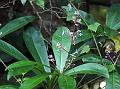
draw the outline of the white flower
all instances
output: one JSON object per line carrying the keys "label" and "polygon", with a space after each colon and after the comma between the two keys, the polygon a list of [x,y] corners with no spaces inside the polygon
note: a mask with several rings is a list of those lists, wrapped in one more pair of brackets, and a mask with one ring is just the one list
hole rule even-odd
{"label": "white flower", "polygon": [[101,89],[105,89],[106,83],[106,81],[104,81],[100,83],[100,87]]}
{"label": "white flower", "polygon": [[56,47],[60,49],[61,48],[61,44],[58,42],[57,41]]}

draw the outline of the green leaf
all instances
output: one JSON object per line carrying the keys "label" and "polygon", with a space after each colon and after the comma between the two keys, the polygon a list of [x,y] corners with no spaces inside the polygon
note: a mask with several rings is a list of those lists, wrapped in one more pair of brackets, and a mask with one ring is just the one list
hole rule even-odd
{"label": "green leaf", "polygon": [[80,57],[81,59],[82,57],[82,61],[85,63],[101,63],[102,61],[101,62],[102,58],[101,58],[95,54],[87,54]]}
{"label": "green leaf", "polygon": [[95,54],[87,54],[80,57],[81,59],[82,57],[82,61],[85,63],[98,63],[103,64],[104,62],[104,65],[108,70],[110,72],[116,69],[115,68],[115,67],[113,63],[107,59],[102,58],[98,56]]}
{"label": "green leaf", "polygon": [[6,35],[11,33],[19,29],[29,23],[33,21],[35,18],[34,16],[23,16],[25,17],[21,17],[11,21],[3,27],[0,29],[0,38],[5,36]]}
{"label": "green leaf", "polygon": [[113,71],[114,72],[110,73],[110,76],[108,80],[107,78],[106,84],[106,88],[104,89],[119,89],[120,87],[120,76],[117,72]]}
{"label": "green leaf", "polygon": [[14,47],[8,43],[2,40],[0,40],[0,50],[4,52],[17,59],[18,60],[30,60],[26,57],[19,51]]}
{"label": "green leaf", "polygon": [[69,12],[67,15],[67,21],[69,21],[73,20],[74,12]]}
{"label": "green leaf", "polygon": [[8,70],[8,74],[7,78],[8,80],[13,76],[24,74],[25,74],[29,71],[33,69],[37,64],[36,62],[29,61],[25,60],[21,60],[23,61],[19,61],[11,64],[5,69]]}
{"label": "green leaf", "polygon": [[120,9],[120,4],[113,4],[108,10],[106,18],[106,25],[111,29],[116,30],[120,29],[120,12],[119,7]]}
{"label": "green leaf", "polygon": [[46,78],[49,76],[45,74],[42,75],[38,75],[30,78],[24,81],[22,85],[21,85],[19,89],[32,89],[38,85],[39,84],[46,80]]}
{"label": "green leaf", "polygon": [[24,38],[25,43],[28,49],[32,55],[35,60],[40,63],[44,65],[45,65],[49,66],[49,67],[48,67],[44,66],[46,72],[50,72],[50,68],[49,68],[50,66],[49,61],[46,47],[44,42],[43,37],[40,31],[36,31],[38,30],[40,30],[33,27],[29,27],[28,26],[27,31],[25,31],[23,36]]}
{"label": "green leaf", "polygon": [[110,29],[110,28],[105,26],[104,29],[105,36],[110,37],[108,38],[112,38],[115,37],[118,33],[118,31]]}
{"label": "green leaf", "polygon": [[104,77],[109,78],[109,74],[107,69],[105,69],[107,68],[99,64],[95,63],[85,63],[87,64],[80,65],[65,72],[64,74],[67,75],[82,74],[97,74]]}
{"label": "green leaf", "polygon": [[0,89],[18,89],[18,87],[14,85],[2,85],[1,84]]}
{"label": "green leaf", "polygon": [[85,45],[82,49],[81,53],[79,54],[88,53],[90,50],[90,46],[89,45]]}
{"label": "green leaf", "polygon": [[35,0],[36,4],[42,8],[44,9],[44,0]]}
{"label": "green leaf", "polygon": [[52,41],[52,46],[55,57],[57,69],[62,73],[63,72],[63,68],[65,67],[66,60],[67,62],[68,52],[70,51],[71,43],[71,38],[69,29],[66,27],[58,27],[56,32],[53,34]]}
{"label": "green leaf", "polygon": [[74,14],[76,10],[75,11],[75,7],[74,9],[69,3],[67,6],[62,6],[63,9],[67,15],[67,21],[70,21],[74,19],[72,18],[76,15]]}
{"label": "green leaf", "polygon": [[89,39],[93,37],[92,36],[89,30],[87,29],[83,29],[79,31],[80,32],[76,34],[75,40],[75,44],[77,44],[78,43]]}
{"label": "green leaf", "polygon": [[27,1],[28,0],[26,0],[21,0],[21,2],[24,6]]}
{"label": "green leaf", "polygon": [[88,29],[90,29],[92,31],[96,32],[98,28],[100,25],[100,24],[96,22],[90,25],[88,25]]}
{"label": "green leaf", "polygon": [[66,76],[63,75],[59,76],[59,77],[58,81],[60,89],[76,89],[76,83],[75,79],[71,76]]}
{"label": "green leaf", "polygon": [[81,10],[79,11],[80,15],[81,19],[82,17],[82,22],[79,23],[83,24],[89,26],[89,25],[93,25],[97,23],[98,24],[98,22],[96,22],[94,18],[89,14]]}

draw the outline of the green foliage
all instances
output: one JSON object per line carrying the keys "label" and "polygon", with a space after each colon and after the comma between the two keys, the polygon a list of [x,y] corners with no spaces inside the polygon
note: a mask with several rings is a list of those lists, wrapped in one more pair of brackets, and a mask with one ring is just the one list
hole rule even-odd
{"label": "green foliage", "polygon": [[25,17],[20,17],[11,21],[3,27],[0,29],[0,38],[5,36],[6,35],[7,35],[21,28],[27,24],[33,21],[34,19],[35,21],[35,16],[23,16]]}
{"label": "green foliage", "polygon": [[37,64],[37,63],[30,61],[23,60],[21,61],[20,61],[13,63],[6,68],[7,71],[8,69],[8,73],[7,77],[8,81],[11,77],[18,75],[26,74],[26,73],[34,68]]}
{"label": "green foliage", "polygon": [[107,78],[106,85],[106,89],[119,89],[120,85],[120,79],[119,81],[120,75],[116,72],[114,71],[110,73],[110,76],[108,80]]}
{"label": "green foliage", "polygon": [[120,12],[119,7],[120,9],[120,4],[113,4],[108,10],[108,12],[106,18],[106,24],[109,28],[113,30],[117,30],[120,29]]}
{"label": "green foliage", "polygon": [[[28,27],[26,31],[24,33],[24,37],[23,35],[25,43],[28,49],[32,55],[34,59],[38,62],[39,62],[44,65],[50,66],[48,58],[47,50],[45,45],[43,37],[40,31],[37,31],[37,29],[33,27]],[[50,72],[50,69],[48,67],[44,67],[46,72]]]}
{"label": "green foliage", "polygon": [[36,4],[42,8],[44,9],[44,0],[35,0]]}
{"label": "green foliage", "polygon": [[87,53],[91,50],[90,49],[89,45],[85,45],[82,49],[81,54],[86,53]]}
{"label": "green foliage", "polygon": [[60,75],[58,80],[60,88],[61,89],[76,89],[76,81],[75,80],[72,76],[68,76]]}
{"label": "green foliage", "polygon": [[0,50],[10,55],[18,60],[30,60],[26,57],[19,51],[14,47],[8,43],[2,40],[0,40]]}
{"label": "green foliage", "polygon": [[105,35],[109,37],[110,38],[116,37],[115,36],[119,33],[115,30],[113,30],[105,26],[104,29]]}
{"label": "green foliage", "polygon": [[[6,42],[2,40],[0,40],[0,50],[19,60],[19,61],[11,64],[5,69],[9,71],[8,72],[7,79],[11,79],[9,78],[18,76],[20,78],[16,80],[20,80],[20,86],[16,87],[17,86],[7,85],[0,86],[0,89],[4,88],[5,89],[9,88],[10,89],[23,89],[32,89],[38,87],[36,86],[40,86],[46,89],[52,89],[56,88],[65,89],[76,89],[77,87],[77,83],[78,83],[75,79],[75,75],[80,74],[96,74],[99,76],[106,77],[107,81],[106,89],[118,89],[120,85],[119,80],[119,75],[116,71],[115,67],[117,64],[105,59],[101,53],[98,53],[98,51],[102,52],[102,50],[104,47],[104,41],[98,38],[100,37],[107,38],[111,38],[116,36],[118,33],[117,29],[120,29],[120,25],[119,16],[120,12],[118,8],[120,4],[112,5],[109,9],[106,18],[106,24],[103,26],[99,23],[89,14],[81,10],[78,10],[72,3],[78,3],[82,0],[74,0],[69,3],[67,2],[69,1],[64,2],[61,6],[65,12],[67,16],[66,21],[70,21],[74,23],[75,26],[77,22],[78,23],[81,24],[85,26],[84,29],[80,29],[75,32],[74,31],[72,35],[66,24],[66,26],[59,26],[54,33],[49,33],[52,34],[52,40],[50,40],[50,47],[54,54],[53,57],[53,66],[51,62],[51,66],[49,60],[48,51],[46,47],[45,40],[40,30],[43,30],[42,27],[39,29],[32,26],[28,26],[24,29],[27,30],[23,32],[23,38],[26,46],[28,50],[34,59],[35,60],[31,61],[13,46]],[[24,16],[11,21],[6,25],[0,29],[0,36],[1,38],[23,27],[34,20],[36,18],[33,16]],[[34,1],[30,1],[31,5],[36,4],[41,7],[43,11],[42,13],[44,13],[44,7],[45,1],[43,0],[36,0]],[[24,76],[26,74],[30,72],[33,74],[32,77],[28,77]],[[21,1],[23,5],[25,4],[27,0],[21,0]],[[74,66],[72,66],[73,63],[78,61],[78,64],[76,62]],[[85,64],[79,64],[80,60],[81,62]],[[62,6],[63,5],[65,5],[68,4],[67,6]],[[60,8],[56,8],[60,10],[62,9]],[[41,15],[38,13],[37,11],[37,15]],[[34,7],[33,5],[33,9],[35,9]],[[42,18],[42,15],[41,17],[38,18]],[[2,61],[1,62],[5,65]],[[73,48],[74,50],[71,49]],[[97,55],[99,54],[100,56]]]}
{"label": "green foliage", "polygon": [[52,46],[56,61],[56,66],[58,70],[62,73],[65,66],[66,60],[67,62],[68,52],[70,51],[71,43],[71,38],[69,29],[65,27],[58,27],[56,32],[54,34],[52,38]]}
{"label": "green foliage", "polygon": [[42,75],[38,75],[25,80],[21,86],[20,85],[19,89],[32,89],[42,82],[45,81],[48,76],[49,75],[44,74]]}
{"label": "green foliage", "polygon": [[1,87],[0,85],[0,89],[18,89],[18,87],[14,85],[2,85]]}
{"label": "green foliage", "polygon": [[[105,69],[107,68],[99,64],[95,63],[85,63],[87,64],[80,65],[65,72],[64,74],[67,75],[72,75],[81,73],[82,74],[97,74],[104,77],[109,78],[109,74],[107,69]],[[94,66],[93,67],[93,65],[94,65]]]}
{"label": "green foliage", "polygon": [[98,28],[100,25],[100,24],[96,22],[88,26],[88,30],[89,29],[93,31],[96,32]]}
{"label": "green foliage", "polygon": [[75,40],[75,44],[79,43],[83,41],[85,41],[91,38],[92,38],[92,36],[89,30],[87,29],[82,29],[79,31],[78,29],[78,33],[76,35]]}

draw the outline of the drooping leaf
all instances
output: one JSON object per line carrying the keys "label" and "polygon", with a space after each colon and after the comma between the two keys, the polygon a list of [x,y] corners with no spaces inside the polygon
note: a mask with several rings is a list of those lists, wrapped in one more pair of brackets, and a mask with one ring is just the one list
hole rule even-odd
{"label": "drooping leaf", "polygon": [[42,8],[44,9],[44,0],[35,0],[36,4]]}
{"label": "drooping leaf", "polygon": [[111,29],[116,30],[120,29],[120,12],[119,7],[120,9],[120,4],[113,4],[108,10],[106,18],[106,25]]}
{"label": "drooping leaf", "polygon": [[1,84],[0,89],[18,89],[18,87],[14,85],[2,85]]}
{"label": "drooping leaf", "polygon": [[[27,66],[36,65],[38,63],[31,61],[25,60],[21,60],[23,61],[19,61],[11,64],[6,68],[6,70],[15,69],[20,68],[18,67],[23,67]],[[24,72],[23,71],[23,73],[24,73]]]}
{"label": "drooping leaf", "polygon": [[9,71],[8,72],[7,78],[8,80],[13,76],[24,74],[25,74],[29,71],[33,69],[37,64],[36,62],[29,61],[25,60],[21,60],[23,61],[19,61],[11,64],[5,69]]}
{"label": "drooping leaf", "polygon": [[109,74],[107,68],[99,64],[95,63],[85,63],[87,64],[80,65],[65,72],[64,74],[67,75],[82,74],[97,74],[104,77],[109,78]]}
{"label": "drooping leaf", "polygon": [[65,65],[68,55],[69,50],[70,52],[71,42],[71,38],[69,29],[66,27],[58,27],[56,32],[53,34],[52,41],[52,46],[55,57],[57,69],[61,72],[63,72],[63,68],[65,67]]}
{"label": "drooping leaf", "polygon": [[46,80],[46,78],[49,76],[45,74],[41,75],[38,75],[25,80],[22,85],[21,85],[19,89],[32,89],[38,85],[39,84]]}
{"label": "drooping leaf", "polygon": [[23,16],[25,17],[21,17],[11,21],[3,27],[0,29],[0,38],[5,36],[6,35],[11,33],[19,29],[29,23],[33,21],[35,18],[34,16]]}
{"label": "drooping leaf", "polygon": [[59,77],[58,81],[60,89],[76,89],[76,83],[75,79],[71,76],[66,76],[63,75],[59,76]]}
{"label": "drooping leaf", "polygon": [[27,1],[28,0],[26,0],[21,0],[21,2],[24,6]]}
{"label": "drooping leaf", "polygon": [[35,60],[40,63],[44,65],[45,65],[49,66],[49,67],[48,67],[44,66],[46,72],[50,72],[50,68],[49,68],[50,66],[49,61],[46,47],[44,41],[43,37],[40,31],[36,31],[39,30],[33,27],[29,27],[28,26],[27,31],[25,31],[23,36],[24,38],[25,43],[28,49],[32,55]]}
{"label": "drooping leaf", "polygon": [[89,30],[87,29],[82,29],[84,30],[80,30],[79,33],[76,34],[75,40],[75,44],[77,44],[78,43],[89,39],[93,37],[92,36]]}
{"label": "drooping leaf", "polygon": [[0,40],[0,50],[4,52],[17,59],[18,60],[30,60],[26,57],[19,51],[14,47],[8,43],[2,40]]}
{"label": "drooping leaf", "polygon": [[81,54],[86,53],[88,53],[90,50],[90,46],[89,45],[85,45],[82,49]]}
{"label": "drooping leaf", "polygon": [[120,76],[117,72],[113,71],[114,72],[110,73],[110,76],[108,80],[107,78],[106,84],[106,88],[104,89],[119,89],[120,87]]}

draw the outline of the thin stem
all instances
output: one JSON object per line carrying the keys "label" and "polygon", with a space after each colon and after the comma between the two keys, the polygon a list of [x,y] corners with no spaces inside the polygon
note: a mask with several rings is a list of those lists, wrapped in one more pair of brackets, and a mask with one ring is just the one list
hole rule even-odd
{"label": "thin stem", "polygon": [[40,21],[40,26],[39,24],[40,28],[41,29],[42,24],[41,26],[42,22],[42,18],[39,14],[39,13],[35,7],[32,0],[30,0],[30,3],[33,9],[38,17]]}
{"label": "thin stem", "polygon": [[53,39],[51,38],[52,36],[52,22],[53,16],[52,18],[53,13],[52,8],[52,1],[50,0],[50,6],[51,10],[50,8],[51,13],[49,14],[51,14],[50,17],[50,39]]}
{"label": "thin stem", "polygon": [[54,81],[55,81],[54,85],[53,85],[52,89],[54,89],[57,84],[58,77],[56,77]]}
{"label": "thin stem", "polygon": [[86,75],[85,73],[79,82],[78,81],[77,87],[78,87],[85,77]]}
{"label": "thin stem", "polygon": [[94,81],[96,81],[94,80],[101,78],[99,77],[101,76],[97,77],[93,79],[79,87],[77,88],[79,89],[88,84]]}
{"label": "thin stem", "polygon": [[120,56],[120,52],[116,59],[114,63],[115,66]]}
{"label": "thin stem", "polygon": [[[98,52],[100,57],[102,58],[102,56],[99,48],[96,40],[94,35],[92,31],[90,30],[92,36],[96,46]],[[79,15],[83,21],[86,25],[88,27],[89,26],[87,22],[83,19],[81,15],[79,13]],[[73,5],[74,4],[69,1],[72,6],[78,11],[80,11]]]}
{"label": "thin stem", "polygon": [[[0,62],[5,66],[3,67],[7,68],[7,65],[3,62],[1,58],[0,57]],[[16,81],[21,85],[21,82],[19,81],[17,81],[17,77],[13,76]]]}
{"label": "thin stem", "polygon": [[102,58],[102,56],[100,52],[100,50],[97,43],[96,39],[92,31],[91,32],[92,36],[95,43],[97,49],[100,57]]}
{"label": "thin stem", "polygon": [[1,6],[0,7],[1,8],[9,8],[10,7],[9,4],[13,4],[14,5],[16,1],[17,0],[12,0],[14,1],[9,1],[9,2]]}

